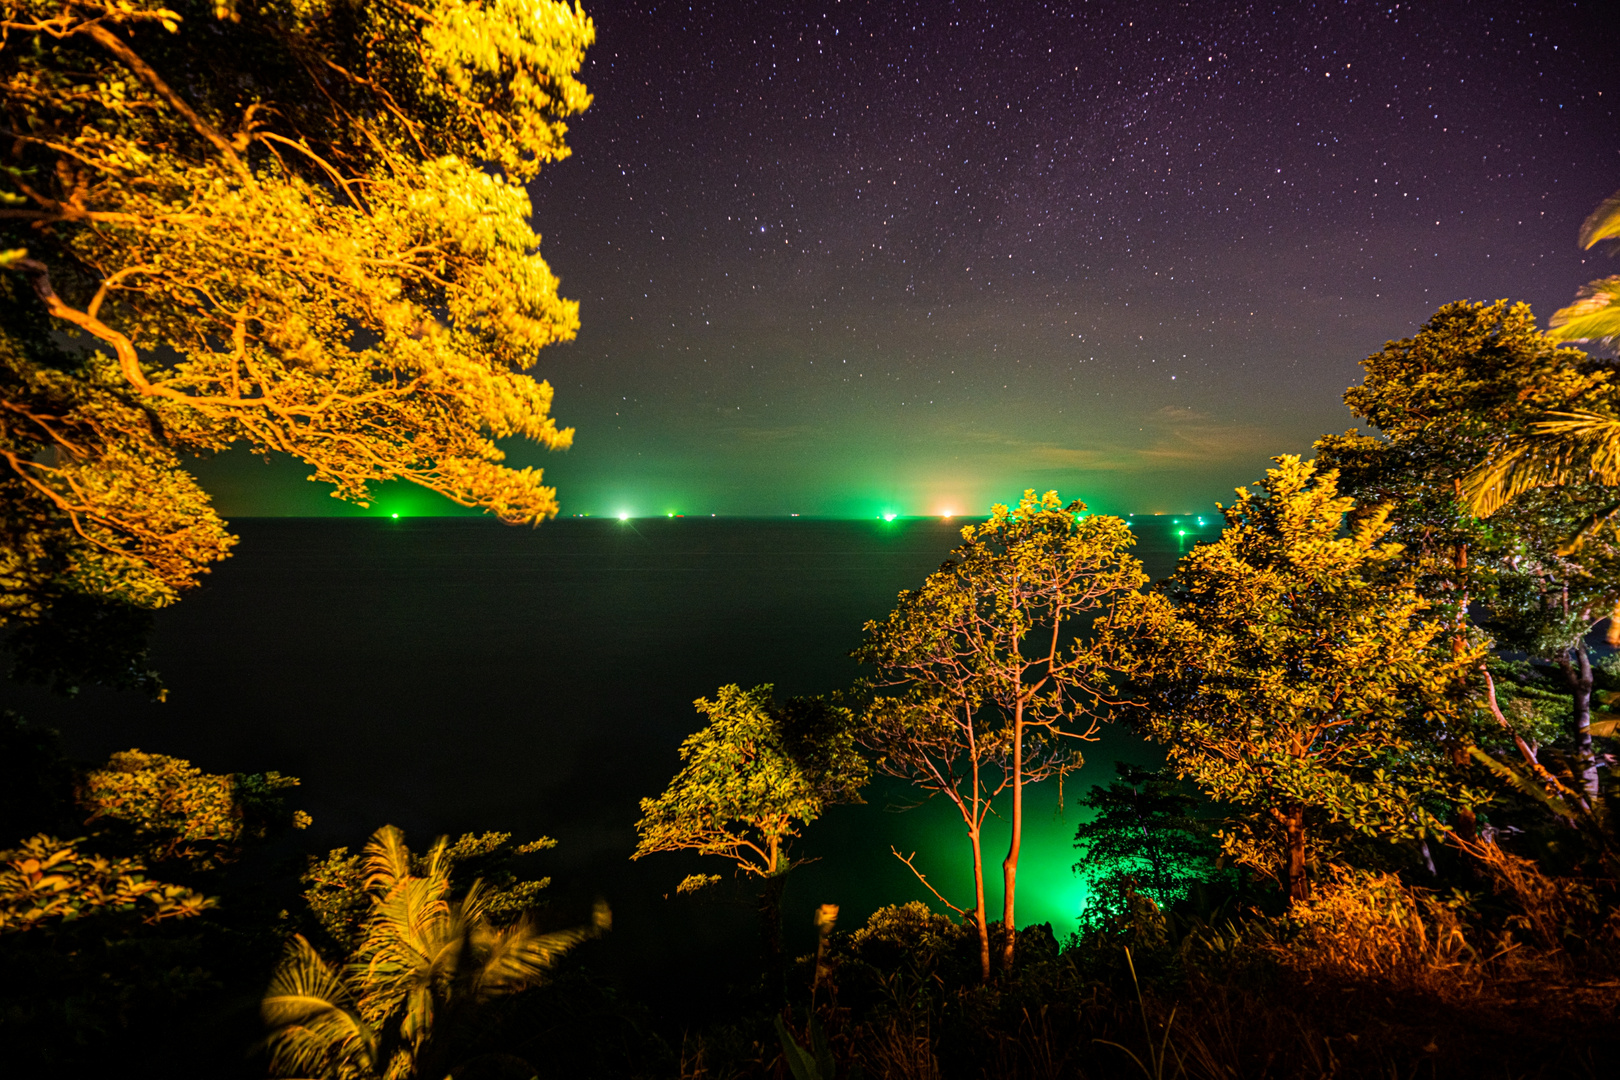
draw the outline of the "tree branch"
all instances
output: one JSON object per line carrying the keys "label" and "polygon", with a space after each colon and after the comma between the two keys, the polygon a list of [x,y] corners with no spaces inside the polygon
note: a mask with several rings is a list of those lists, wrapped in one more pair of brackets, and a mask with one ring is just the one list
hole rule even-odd
{"label": "tree branch", "polygon": [[968,912],[952,903],[930,884],[925,875],[914,866],[915,852],[910,856],[901,856],[896,848],[891,846],[891,852],[903,863],[908,866],[921,883],[940,901],[964,919],[968,916]]}
{"label": "tree branch", "polygon": [[195,131],[216,147],[238,173],[248,177],[248,171],[229,140],[200,117],[182,97],[177,93],[137,54],[125,42],[103,26],[93,22],[86,27],[86,33],[121,61],[186,119]]}

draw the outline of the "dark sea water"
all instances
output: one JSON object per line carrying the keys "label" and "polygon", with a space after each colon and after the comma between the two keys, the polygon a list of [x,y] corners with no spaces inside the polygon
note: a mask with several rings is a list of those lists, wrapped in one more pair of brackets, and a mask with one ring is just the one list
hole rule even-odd
{"label": "dark sea water", "polygon": [[[62,731],[71,754],[89,760],[131,746],[186,758],[211,772],[279,770],[303,779],[295,803],[314,815],[315,827],[296,839],[309,851],[360,843],[377,826],[391,821],[424,846],[435,834],[490,829],[556,837],[560,846],[535,858],[535,872],[553,875],[558,904],[582,908],[597,894],[616,910],[616,938],[669,954],[738,930],[743,921],[724,902],[664,898],[684,875],[721,862],[662,855],[631,864],[638,799],[660,792],[677,767],[676,747],[699,723],[690,702],[724,684],[774,683],[780,695],[816,693],[847,687],[858,672],[848,657],[866,620],[884,616],[900,590],[917,586],[959,540],[960,522],[673,519],[561,520],[528,530],[465,519],[265,519],[234,522],[242,543],[199,591],[160,616],[153,655],[171,690],[167,704],[93,690],[71,701],[8,687],[9,705]],[[848,926],[880,905],[927,897],[889,848],[917,852],[932,881],[967,906],[967,846],[945,805],[898,811],[905,789],[876,787],[865,806],[837,808],[807,831],[798,853],[819,859],[793,874],[787,899],[789,930],[807,936],[811,908],[839,902]],[[1053,790],[1033,789],[1020,890],[1019,923],[1051,922],[1060,937],[1072,929],[1084,896],[1070,868],[1076,811],[1064,814]],[[1189,519],[1137,519],[1138,553],[1156,578],[1168,572],[1180,547],[1217,530],[1208,516],[1201,530]],[[1114,730],[1089,748],[1080,783],[1108,782],[1115,758],[1152,761],[1152,751]],[[999,863],[1005,839],[993,832],[986,846],[987,864]]]}

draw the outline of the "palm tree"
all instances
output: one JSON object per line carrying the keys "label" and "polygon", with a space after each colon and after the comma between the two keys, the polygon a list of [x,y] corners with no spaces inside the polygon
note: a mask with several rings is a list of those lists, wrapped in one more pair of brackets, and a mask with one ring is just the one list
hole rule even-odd
{"label": "palm tree", "polygon": [[[1472,513],[1479,518],[1489,517],[1513,498],[1538,487],[1563,486],[1589,479],[1607,487],[1620,484],[1620,417],[1588,410],[1553,411],[1533,425],[1530,433],[1507,443],[1503,451],[1482,463],[1465,478],[1463,492]],[[1588,523],[1573,539],[1578,542],[1614,510]],[[1567,554],[1580,544],[1576,542],[1560,554]]]}
{"label": "palm tree", "polygon": [[[1547,413],[1527,434],[1509,441],[1501,452],[1478,466],[1464,481],[1464,494],[1471,512],[1479,518],[1488,517],[1513,498],[1537,487],[1562,486],[1589,479],[1610,487],[1620,482],[1620,417],[1587,409]],[[1555,312],[1549,323],[1548,340],[1566,343],[1587,342],[1610,349],[1620,348],[1620,276],[1610,276],[1582,286],[1574,303]],[[1620,195],[1619,191],[1604,201],[1582,224],[1578,241],[1584,250],[1609,240],[1620,248]],[[1564,555],[1580,547],[1589,534],[1620,510],[1620,503],[1593,514],[1564,545]]]}
{"label": "palm tree", "polygon": [[448,1070],[453,1036],[482,1005],[537,984],[569,948],[609,927],[607,906],[598,904],[592,926],[541,934],[526,917],[499,927],[488,916],[488,892],[476,881],[460,899],[452,899],[446,838],[439,838],[415,871],[401,830],[387,825],[376,832],[364,849],[365,887],[372,901],[360,944],[345,964],[328,963],[301,935],[293,939],[260,1005],[270,1032],[267,1042],[275,1074],[333,1080],[403,1080],[444,1075]]}
{"label": "palm tree", "polygon": [[[1555,313],[1550,322],[1549,338],[1563,342],[1592,342],[1611,349],[1620,346],[1620,277],[1612,276],[1592,282],[1579,289],[1576,301]],[[1614,241],[1620,247],[1620,191],[1607,199],[1584,221],[1579,234],[1579,243],[1584,251],[1604,241]]]}

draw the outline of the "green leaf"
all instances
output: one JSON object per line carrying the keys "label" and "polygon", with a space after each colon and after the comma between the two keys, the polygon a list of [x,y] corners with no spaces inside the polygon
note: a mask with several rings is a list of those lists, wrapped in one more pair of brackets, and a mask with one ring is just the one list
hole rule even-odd
{"label": "green leaf", "polygon": [[[813,1057],[810,1052],[799,1046],[788,1030],[781,1016],[776,1016],[775,1025],[784,1056],[794,1080],[833,1080],[829,1061],[829,1070],[823,1073],[817,1056]],[[815,1023],[812,1019],[812,1032],[815,1033]]]}

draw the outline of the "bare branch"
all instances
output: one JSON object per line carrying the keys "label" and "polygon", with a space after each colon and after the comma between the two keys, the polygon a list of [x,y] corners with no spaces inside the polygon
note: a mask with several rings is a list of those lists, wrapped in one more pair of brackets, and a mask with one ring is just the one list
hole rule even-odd
{"label": "bare branch", "polygon": [[969,913],[964,909],[952,903],[941,894],[914,865],[915,852],[910,856],[901,856],[896,848],[891,846],[891,852],[903,863],[908,866],[921,883],[942,903],[965,919]]}

